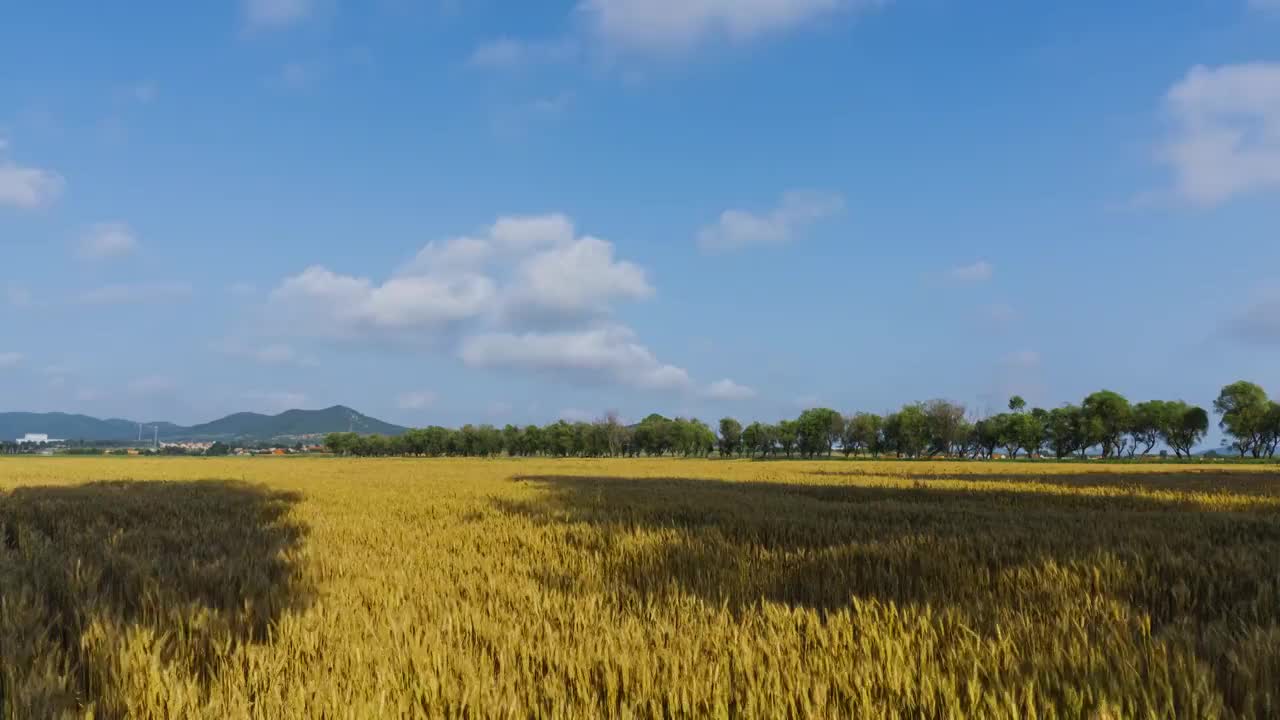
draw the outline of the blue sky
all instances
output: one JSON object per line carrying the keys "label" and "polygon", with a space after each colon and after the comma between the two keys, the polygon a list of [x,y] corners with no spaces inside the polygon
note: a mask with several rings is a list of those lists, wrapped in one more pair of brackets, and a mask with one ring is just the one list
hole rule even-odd
{"label": "blue sky", "polygon": [[399,423],[538,422],[618,411],[777,419],[812,404],[878,411],[933,397],[954,398],[981,414],[1014,392],[1051,407],[1105,386],[1135,398],[1181,398],[1208,405],[1222,384],[1245,377],[1280,392],[1280,4],[1272,0],[998,3],[934,0],[571,0],[522,4],[489,0],[230,0],[192,4],[130,2],[128,11],[53,0],[10,7],[0,33],[0,403],[9,410],[58,410],[193,423],[234,411],[346,404]]}

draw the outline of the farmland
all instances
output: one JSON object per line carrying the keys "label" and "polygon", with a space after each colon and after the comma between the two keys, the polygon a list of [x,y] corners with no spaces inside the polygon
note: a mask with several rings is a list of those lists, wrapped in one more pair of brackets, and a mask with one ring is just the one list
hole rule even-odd
{"label": "farmland", "polygon": [[608,460],[16,458],[0,460],[0,718],[53,717],[652,717],[1274,717],[1280,714],[1280,475],[1267,466],[1189,466],[1009,463],[773,462],[637,459]]}

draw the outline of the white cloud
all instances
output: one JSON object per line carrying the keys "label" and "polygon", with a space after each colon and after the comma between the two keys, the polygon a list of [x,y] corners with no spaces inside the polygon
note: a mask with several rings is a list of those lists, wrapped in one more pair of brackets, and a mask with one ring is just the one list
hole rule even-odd
{"label": "white cloud", "polygon": [[753,388],[741,385],[727,378],[711,383],[703,392],[706,397],[716,400],[742,400],[754,398],[757,394]]}
{"label": "white cloud", "polygon": [[126,224],[115,222],[108,222],[94,225],[82,235],[77,252],[77,257],[82,260],[102,260],[123,257],[134,253],[138,247],[136,236]]}
{"label": "white cloud", "polygon": [[177,387],[176,381],[166,376],[154,375],[135,379],[128,384],[127,389],[131,394],[148,396],[168,394],[173,392]]}
{"label": "white cloud", "polygon": [[304,20],[310,16],[315,8],[314,0],[245,0],[244,11],[248,26],[255,29],[272,29],[286,27]]}
{"label": "white cloud", "polygon": [[469,237],[460,237],[441,242],[432,241],[422,248],[408,265],[401,269],[399,274],[406,275],[472,270],[484,267],[494,254],[493,244],[489,240]]}
{"label": "white cloud", "polygon": [[765,213],[755,213],[747,210],[733,209],[723,212],[716,223],[701,230],[697,240],[699,247],[708,252],[727,251],[756,246],[780,245],[792,242],[803,229],[843,211],[844,203],[842,196],[836,193],[815,191],[793,191],[785,194],[778,207]]}
{"label": "white cloud", "polygon": [[[55,172],[38,168],[23,166],[0,156],[0,206],[8,206],[23,209],[34,209],[49,205],[60,196],[65,186],[64,178]],[[0,154],[6,153],[8,146],[8,142],[0,137]]]}
{"label": "white cloud", "polygon": [[426,409],[434,405],[437,400],[436,393],[429,391],[415,391],[402,394],[397,398],[397,405],[400,409],[409,410],[421,410]]}
{"label": "white cloud", "polygon": [[617,303],[649,299],[656,293],[642,267],[616,257],[615,245],[600,238],[578,235],[571,219],[561,214],[503,217],[478,234],[429,243],[383,283],[314,266],[282,281],[270,294],[263,314],[279,320],[284,331],[346,341],[389,340],[404,343],[450,343],[467,366],[557,373],[592,382],[613,382],[638,388],[693,388],[686,370],[661,362],[629,330],[610,321]]}
{"label": "white cloud", "polygon": [[476,47],[469,59],[469,64],[476,67],[490,69],[517,69],[537,64],[568,61],[577,55],[576,44],[568,40],[553,42],[531,42],[510,38],[499,38],[484,43]]}
{"label": "white cloud", "polygon": [[176,301],[188,299],[193,293],[190,285],[182,283],[166,283],[164,284],[140,284],[134,285],[120,284],[108,285],[81,293],[77,299],[79,303],[94,305],[129,304]]}
{"label": "white cloud", "polygon": [[507,298],[508,311],[517,317],[577,317],[603,314],[613,300],[643,300],[655,294],[642,268],[629,262],[615,260],[612,244],[594,237],[584,237],[575,241],[534,254],[522,261],[517,271],[517,278]]}
{"label": "white cloud", "polygon": [[465,339],[459,354],[468,366],[581,374],[597,379],[647,389],[678,389],[690,386],[688,372],[676,366],[661,363],[649,348],[638,343],[633,332],[629,328],[614,326],[578,331],[516,334],[508,333],[493,333],[476,335]]}
{"label": "white cloud", "polygon": [[21,353],[13,352],[0,352],[0,369],[9,369],[15,367],[21,363],[24,357]]}
{"label": "white cloud", "polygon": [[571,242],[575,236],[575,225],[568,216],[558,213],[533,216],[512,216],[500,218],[490,229],[490,236],[497,245],[514,250],[521,251]]}
{"label": "white cloud", "polygon": [[769,33],[780,32],[809,23],[838,11],[875,8],[883,4],[883,0],[580,0],[577,8],[595,34],[613,48],[645,52],[668,52],[686,50],[709,37],[724,36],[734,41],[744,41]]}
{"label": "white cloud", "polygon": [[288,278],[271,294],[270,303],[285,314],[294,328],[332,337],[361,337],[379,333],[402,333],[408,331],[438,332],[457,322],[478,317],[491,309],[497,291],[491,278],[476,274],[464,273],[448,277],[424,276],[397,276],[377,286],[368,279],[338,274],[319,266],[312,266],[296,276]]}
{"label": "white cloud", "polygon": [[484,325],[502,322],[511,327],[565,323],[606,316],[614,302],[646,299],[654,293],[641,267],[615,258],[613,244],[594,237],[575,238],[574,223],[562,214],[501,218],[481,235],[428,243],[414,258],[382,284],[315,266],[285,280],[269,296],[273,314],[286,318],[290,328],[330,337],[353,338],[392,334],[402,339],[427,339],[468,323]]}
{"label": "white cloud", "polygon": [[968,265],[954,267],[947,272],[947,277],[956,283],[973,284],[981,283],[991,280],[994,274],[994,266],[985,260],[981,260]]}
{"label": "white cloud", "polygon": [[1216,67],[1197,66],[1167,92],[1166,105],[1176,127],[1162,149],[1161,158],[1173,169],[1177,195],[1201,207],[1218,205],[1237,195],[1255,191],[1280,189],[1280,63],[1260,62]]}

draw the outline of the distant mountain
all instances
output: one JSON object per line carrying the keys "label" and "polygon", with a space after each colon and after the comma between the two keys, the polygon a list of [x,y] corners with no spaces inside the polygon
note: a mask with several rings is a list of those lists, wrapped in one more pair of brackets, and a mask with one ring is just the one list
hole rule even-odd
{"label": "distant mountain", "polygon": [[182,429],[184,436],[193,439],[267,439],[350,431],[365,434],[400,435],[407,429],[362,414],[344,406],[335,406],[322,410],[311,411],[299,410],[290,410],[278,415],[270,416],[254,413],[237,413],[209,423]]}
{"label": "distant mountain", "polygon": [[[157,427],[160,440],[225,440],[269,441],[274,439],[350,431],[366,434],[399,435],[407,429],[365,415],[344,406],[336,406],[321,410],[290,410],[275,416],[253,413],[237,413],[208,423],[187,427],[165,422],[141,422],[143,440],[154,438]],[[125,442],[138,439],[139,422],[122,419],[98,419],[87,416],[61,413],[13,413],[0,413],[0,440],[13,440],[29,433],[45,434],[54,439],[108,442]]]}

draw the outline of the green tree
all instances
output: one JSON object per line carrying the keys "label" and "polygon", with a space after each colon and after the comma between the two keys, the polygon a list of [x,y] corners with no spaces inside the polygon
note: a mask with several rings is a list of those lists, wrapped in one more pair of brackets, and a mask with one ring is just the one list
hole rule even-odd
{"label": "green tree", "polygon": [[1214,409],[1221,417],[1220,426],[1233,440],[1233,446],[1243,458],[1247,452],[1257,459],[1266,451],[1267,429],[1267,417],[1272,407],[1266,392],[1259,386],[1250,382],[1240,381],[1223,387],[1214,404]]}
{"label": "green tree", "polygon": [[720,454],[726,457],[739,454],[743,439],[743,429],[741,423],[734,418],[726,417],[719,421],[719,442]]}
{"label": "green tree", "polygon": [[1152,400],[1134,405],[1129,430],[1132,441],[1129,445],[1131,457],[1137,454],[1148,455],[1162,437],[1162,431],[1169,422],[1168,415],[1170,411],[1169,404],[1164,401]]}
{"label": "green tree", "polygon": [[968,431],[964,406],[940,399],[930,400],[922,407],[926,416],[928,429],[928,452],[930,456],[951,454],[957,446],[962,445]]}
{"label": "green tree", "polygon": [[792,457],[797,446],[798,430],[795,421],[783,420],[776,425],[776,434],[775,432],[776,443],[779,447],[788,457]]}
{"label": "green tree", "polygon": [[1271,402],[1269,410],[1264,420],[1264,454],[1272,459],[1280,448],[1280,403]]}
{"label": "green tree", "polygon": [[990,459],[994,454],[995,450],[1001,443],[1001,429],[998,415],[980,420],[974,423],[969,444],[974,448],[975,456]]}
{"label": "green tree", "polygon": [[830,455],[833,445],[843,433],[843,418],[837,411],[827,408],[815,408],[804,411],[794,423],[797,436],[797,447],[801,453],[810,458],[823,453]]}
{"label": "green tree", "polygon": [[1082,409],[1074,405],[1068,405],[1050,410],[1044,424],[1044,442],[1057,459],[1063,459],[1087,445],[1088,441]]}
{"label": "green tree", "polygon": [[1165,402],[1162,416],[1160,434],[1165,443],[1172,449],[1178,457],[1190,457],[1196,445],[1203,440],[1209,429],[1209,415],[1203,408],[1189,405],[1182,401]]}
{"label": "green tree", "polygon": [[910,404],[885,418],[883,431],[885,446],[895,452],[901,457],[919,457],[927,450],[929,442],[929,429],[928,418],[921,404]]}
{"label": "green tree", "polygon": [[881,432],[883,425],[883,420],[880,416],[870,413],[860,412],[847,419],[845,425],[845,431],[841,442],[846,455],[853,453],[866,453],[879,454],[881,445]]}
{"label": "green tree", "polygon": [[1027,404],[1025,399],[1018,395],[1014,395],[1009,400],[1008,407],[1011,412],[1018,413],[1022,412],[1026,408]]}
{"label": "green tree", "polygon": [[1128,400],[1117,393],[1107,390],[1103,390],[1092,394],[1083,401],[1082,408],[1086,422],[1097,441],[1102,447],[1104,457],[1115,457],[1122,453],[1126,443],[1125,438],[1131,423],[1132,409]]}

